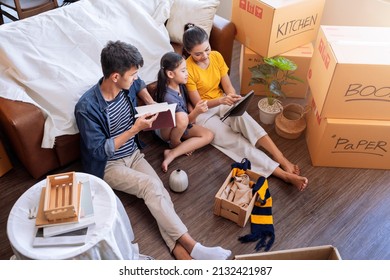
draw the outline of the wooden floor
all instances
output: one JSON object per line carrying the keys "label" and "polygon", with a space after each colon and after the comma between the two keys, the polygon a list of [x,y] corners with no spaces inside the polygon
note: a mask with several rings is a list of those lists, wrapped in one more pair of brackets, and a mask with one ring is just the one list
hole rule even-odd
{"label": "wooden floor", "polygon": [[[273,125],[264,127],[279,147],[291,161],[299,164],[303,174],[310,179],[309,187],[302,194],[289,185],[273,177],[269,178],[270,191],[273,197],[273,213],[276,239],[271,251],[329,244],[337,247],[342,259],[367,260],[390,259],[390,172],[386,170],[352,169],[312,167],[304,136],[296,140],[286,140],[275,134]],[[168,173],[164,174],[160,170],[164,146],[148,134],[142,138],[148,145],[144,151],[147,159],[158,172],[167,188],[169,173],[178,168],[185,170],[189,177],[190,186],[185,192],[179,194],[170,192],[177,212],[189,229],[190,234],[205,245],[212,246],[219,245],[232,250],[233,255],[251,253],[255,252],[253,243],[241,244],[236,237],[250,233],[250,222],[242,229],[230,221],[213,215],[214,196],[228,175],[232,160],[211,146],[198,150],[191,157],[183,156],[173,162]],[[129,215],[141,253],[150,255],[158,259],[172,259],[158,231],[157,225],[142,200],[123,193],[117,193]],[[23,192],[37,181],[31,178],[22,166],[16,162],[16,167],[0,179],[0,200],[2,205],[0,215],[0,259],[10,259],[12,252],[6,234],[6,221],[13,204]],[[232,74],[234,85],[238,89],[238,48],[236,45]],[[257,96],[248,111],[259,122],[256,105]],[[77,162],[57,172],[74,170],[81,171],[81,164]]]}

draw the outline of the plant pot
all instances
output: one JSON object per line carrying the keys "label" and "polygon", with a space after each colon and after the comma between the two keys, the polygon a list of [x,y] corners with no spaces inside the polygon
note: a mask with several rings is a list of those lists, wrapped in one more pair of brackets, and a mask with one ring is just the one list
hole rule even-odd
{"label": "plant pot", "polygon": [[264,124],[273,124],[275,121],[275,117],[281,112],[283,108],[279,101],[277,99],[272,106],[268,104],[268,100],[267,98],[263,98],[258,101],[259,115],[260,121]]}
{"label": "plant pot", "polygon": [[282,112],[277,115],[275,121],[275,129],[277,134],[282,137],[288,139],[297,139],[306,128],[305,114],[310,110],[310,106],[304,107],[300,105],[295,103],[291,103],[284,107]]}

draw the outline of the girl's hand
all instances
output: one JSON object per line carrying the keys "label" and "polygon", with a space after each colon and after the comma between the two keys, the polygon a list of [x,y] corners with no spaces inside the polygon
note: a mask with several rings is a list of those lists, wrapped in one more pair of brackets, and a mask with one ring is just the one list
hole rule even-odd
{"label": "girl's hand", "polygon": [[194,109],[198,114],[203,113],[207,111],[208,111],[208,109],[207,100],[200,100],[196,105]]}
{"label": "girl's hand", "polygon": [[222,105],[223,104],[228,105],[230,105],[228,106],[233,105],[242,98],[241,96],[234,93],[229,93],[231,94],[228,94],[220,99]]}

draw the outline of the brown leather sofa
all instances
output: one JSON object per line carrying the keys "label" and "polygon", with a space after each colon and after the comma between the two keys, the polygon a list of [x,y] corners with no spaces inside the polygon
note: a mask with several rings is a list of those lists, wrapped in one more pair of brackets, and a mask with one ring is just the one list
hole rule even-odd
{"label": "brown leather sofa", "polygon": [[[78,159],[80,155],[79,144],[79,134],[73,135],[63,135],[56,138],[55,144],[54,148],[50,149],[41,148],[45,118],[43,114],[39,108],[31,104],[18,101],[13,101],[0,97],[0,123],[3,133],[9,142],[13,151],[20,161],[34,178],[39,178],[53,170],[66,165]],[[225,59],[226,63],[230,66],[235,33],[235,27],[233,23],[219,16],[215,16],[212,30],[210,36],[210,44],[213,50],[217,50],[222,54]],[[175,50],[179,52],[182,47],[178,45],[174,45]],[[153,83],[148,87],[153,94]]]}

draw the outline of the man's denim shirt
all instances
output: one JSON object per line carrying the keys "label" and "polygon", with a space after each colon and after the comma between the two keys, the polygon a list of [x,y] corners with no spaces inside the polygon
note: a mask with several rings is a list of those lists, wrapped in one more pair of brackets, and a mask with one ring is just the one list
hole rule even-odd
{"label": "man's denim shirt", "polygon": [[[108,105],[102,95],[100,88],[103,78],[101,78],[98,83],[86,92],[85,92],[76,105],[75,110],[75,115],[76,121],[80,134],[80,144],[82,164],[85,172],[103,178],[105,168],[107,161],[115,152],[114,141],[110,134],[110,122],[107,109]],[[135,106],[137,106],[137,94],[146,86],[143,80],[137,78],[133,83],[129,90],[126,90],[128,96],[131,102],[131,111],[134,116],[135,114]],[[135,138],[138,148],[142,148],[137,134]]]}

